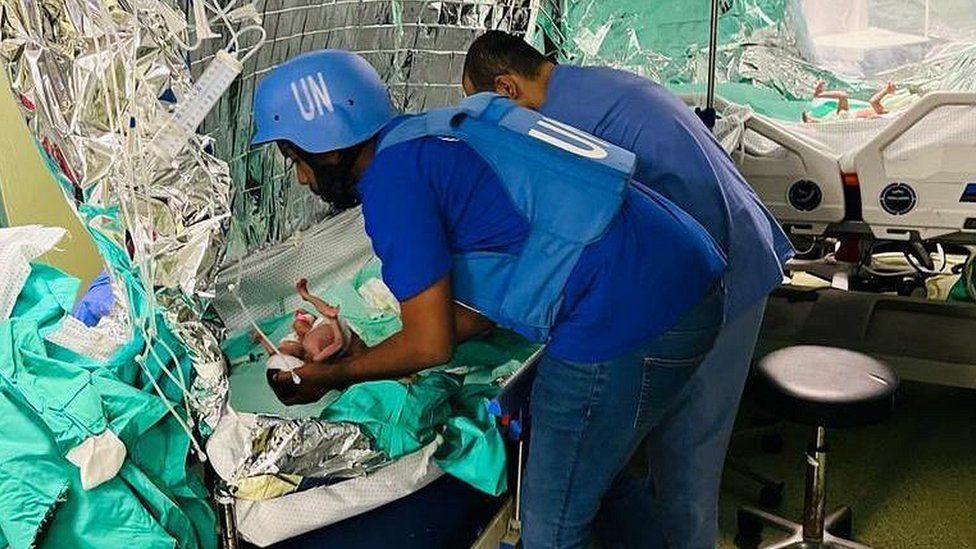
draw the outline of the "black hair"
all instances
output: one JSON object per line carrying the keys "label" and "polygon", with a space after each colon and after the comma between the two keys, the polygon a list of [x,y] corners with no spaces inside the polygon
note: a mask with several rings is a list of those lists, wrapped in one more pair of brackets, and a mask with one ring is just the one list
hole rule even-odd
{"label": "black hair", "polygon": [[489,30],[480,36],[469,46],[465,59],[463,71],[477,92],[495,91],[495,78],[504,74],[515,74],[528,78],[534,78],[538,76],[543,65],[549,62],[546,57],[518,36],[497,30]]}
{"label": "black hair", "polygon": [[347,148],[334,151],[339,154],[339,163],[331,166],[323,162],[318,155],[306,151],[287,140],[278,141],[279,147],[285,146],[292,150],[296,156],[311,168],[315,180],[314,184],[310,185],[310,190],[335,209],[341,211],[360,205],[360,196],[358,190],[358,179],[352,173],[354,165],[361,152],[369,140]]}

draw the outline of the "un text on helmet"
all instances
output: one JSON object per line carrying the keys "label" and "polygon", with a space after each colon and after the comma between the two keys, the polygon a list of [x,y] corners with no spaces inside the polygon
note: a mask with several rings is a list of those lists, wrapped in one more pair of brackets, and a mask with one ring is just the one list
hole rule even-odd
{"label": "un text on helmet", "polygon": [[322,73],[318,72],[315,76],[309,75],[292,82],[290,86],[297,106],[303,119],[309,121],[323,115],[325,111],[333,113],[334,109],[330,94]]}

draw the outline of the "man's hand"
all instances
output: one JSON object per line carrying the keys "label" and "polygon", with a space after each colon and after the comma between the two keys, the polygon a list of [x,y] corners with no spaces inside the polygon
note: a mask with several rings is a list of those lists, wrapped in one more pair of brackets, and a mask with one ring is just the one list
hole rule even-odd
{"label": "man's hand", "polygon": [[354,343],[352,350],[343,358],[333,364],[329,376],[335,376],[330,383],[335,384],[336,380],[347,385],[365,381],[388,379],[397,379],[407,377],[421,370],[448,361],[453,353],[454,339],[454,313],[449,278],[445,277],[401,304],[403,329],[369,350]]}
{"label": "man's hand", "polygon": [[[342,379],[340,362],[348,362],[347,358],[337,362],[323,363],[307,362],[301,367],[289,372],[278,370],[268,370],[267,375],[268,382],[276,396],[282,403],[289,406],[316,402],[330,391],[343,389],[349,384]],[[297,375],[301,380],[297,385],[294,381],[293,374]]]}
{"label": "man's hand", "polygon": [[336,360],[326,363],[309,362],[295,371],[303,381],[296,385],[289,372],[269,373],[269,382],[280,400],[287,405],[315,402],[332,389],[343,389],[351,384],[371,380],[408,378],[420,370],[443,363],[450,359],[455,343],[483,333],[492,327],[491,322],[472,310],[458,306],[452,301],[449,277],[445,277],[417,295],[401,304],[403,329],[373,348],[367,348],[358,337],[354,337],[346,354]]}

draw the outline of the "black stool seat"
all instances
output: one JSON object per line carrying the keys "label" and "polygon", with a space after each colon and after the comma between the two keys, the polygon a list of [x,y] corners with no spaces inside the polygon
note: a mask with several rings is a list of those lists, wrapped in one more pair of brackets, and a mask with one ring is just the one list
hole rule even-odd
{"label": "black stool seat", "polygon": [[898,378],[886,364],[864,354],[844,349],[820,346],[793,346],[770,353],[758,363],[756,370],[761,399],[775,412],[790,421],[829,428],[865,425],[884,420],[891,414],[894,404],[894,394],[898,386]]}

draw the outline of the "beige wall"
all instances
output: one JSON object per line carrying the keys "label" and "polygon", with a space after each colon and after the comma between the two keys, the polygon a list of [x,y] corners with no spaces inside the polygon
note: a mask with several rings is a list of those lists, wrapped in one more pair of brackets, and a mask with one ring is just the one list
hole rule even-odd
{"label": "beige wall", "polygon": [[0,67],[0,194],[3,219],[10,226],[34,224],[65,227],[69,232],[59,245],[60,251],[53,250],[41,258],[43,262],[53,265],[81,279],[84,287],[102,268],[102,262],[91,239],[70,207],[61,189],[48,170],[25,123],[9,84],[6,67]]}

